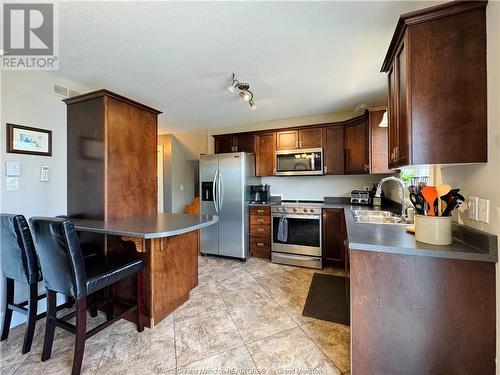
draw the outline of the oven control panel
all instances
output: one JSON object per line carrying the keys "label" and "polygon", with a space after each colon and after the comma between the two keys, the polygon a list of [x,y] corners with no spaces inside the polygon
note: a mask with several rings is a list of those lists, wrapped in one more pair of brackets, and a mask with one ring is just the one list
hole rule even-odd
{"label": "oven control panel", "polygon": [[272,212],[275,213],[287,214],[308,215],[320,215],[321,213],[321,206],[315,207],[293,206],[286,206],[283,205],[279,206],[272,206]]}

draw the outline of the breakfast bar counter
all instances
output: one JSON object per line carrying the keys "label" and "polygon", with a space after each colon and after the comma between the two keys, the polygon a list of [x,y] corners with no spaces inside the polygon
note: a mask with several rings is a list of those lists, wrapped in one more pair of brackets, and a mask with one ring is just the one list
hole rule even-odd
{"label": "breakfast bar counter", "polygon": [[[72,218],[76,231],[100,234],[105,237],[104,250],[108,255],[119,256],[129,256],[136,252],[144,261],[144,287],[143,292],[145,321],[147,326],[152,327],[189,299],[189,293],[198,283],[199,229],[214,224],[219,220],[217,216],[205,215],[168,214],[161,213],[125,219],[105,221]],[[126,300],[132,298],[134,288],[130,281],[116,285],[114,292],[115,296]]]}

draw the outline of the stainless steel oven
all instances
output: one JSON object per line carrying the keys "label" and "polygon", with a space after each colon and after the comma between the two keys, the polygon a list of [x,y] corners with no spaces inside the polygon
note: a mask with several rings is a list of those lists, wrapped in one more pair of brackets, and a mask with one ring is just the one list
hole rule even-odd
{"label": "stainless steel oven", "polygon": [[310,149],[304,149],[280,151],[276,151],[275,154],[276,175],[286,176],[303,175],[323,175],[323,152],[322,148],[312,148]]}
{"label": "stainless steel oven", "polygon": [[[272,220],[272,261],[278,263],[322,269],[322,252],[321,203],[307,202],[290,202],[282,201],[281,206],[272,206],[271,212]],[[283,226],[286,226],[285,236],[283,230]],[[280,222],[284,219],[281,227],[280,229]]]}

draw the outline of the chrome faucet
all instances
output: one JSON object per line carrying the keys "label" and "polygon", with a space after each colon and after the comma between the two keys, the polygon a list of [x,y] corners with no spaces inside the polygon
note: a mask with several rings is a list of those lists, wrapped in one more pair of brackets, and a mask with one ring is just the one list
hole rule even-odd
{"label": "chrome faucet", "polygon": [[401,218],[404,219],[405,217],[405,196],[404,192],[406,187],[404,182],[399,178],[394,176],[390,176],[382,179],[379,183],[376,190],[375,197],[380,198],[381,196],[382,189],[382,185],[387,181],[394,181],[398,182],[401,188],[401,194],[402,198],[401,207],[402,205]]}

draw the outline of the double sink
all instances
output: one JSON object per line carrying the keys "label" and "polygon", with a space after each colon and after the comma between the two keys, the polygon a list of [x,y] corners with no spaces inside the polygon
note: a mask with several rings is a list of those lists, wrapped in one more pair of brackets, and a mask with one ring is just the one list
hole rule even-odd
{"label": "double sink", "polygon": [[389,211],[380,211],[358,210],[353,210],[352,212],[354,217],[354,221],[358,223],[384,224],[407,224],[405,220],[403,220],[401,216]]}

